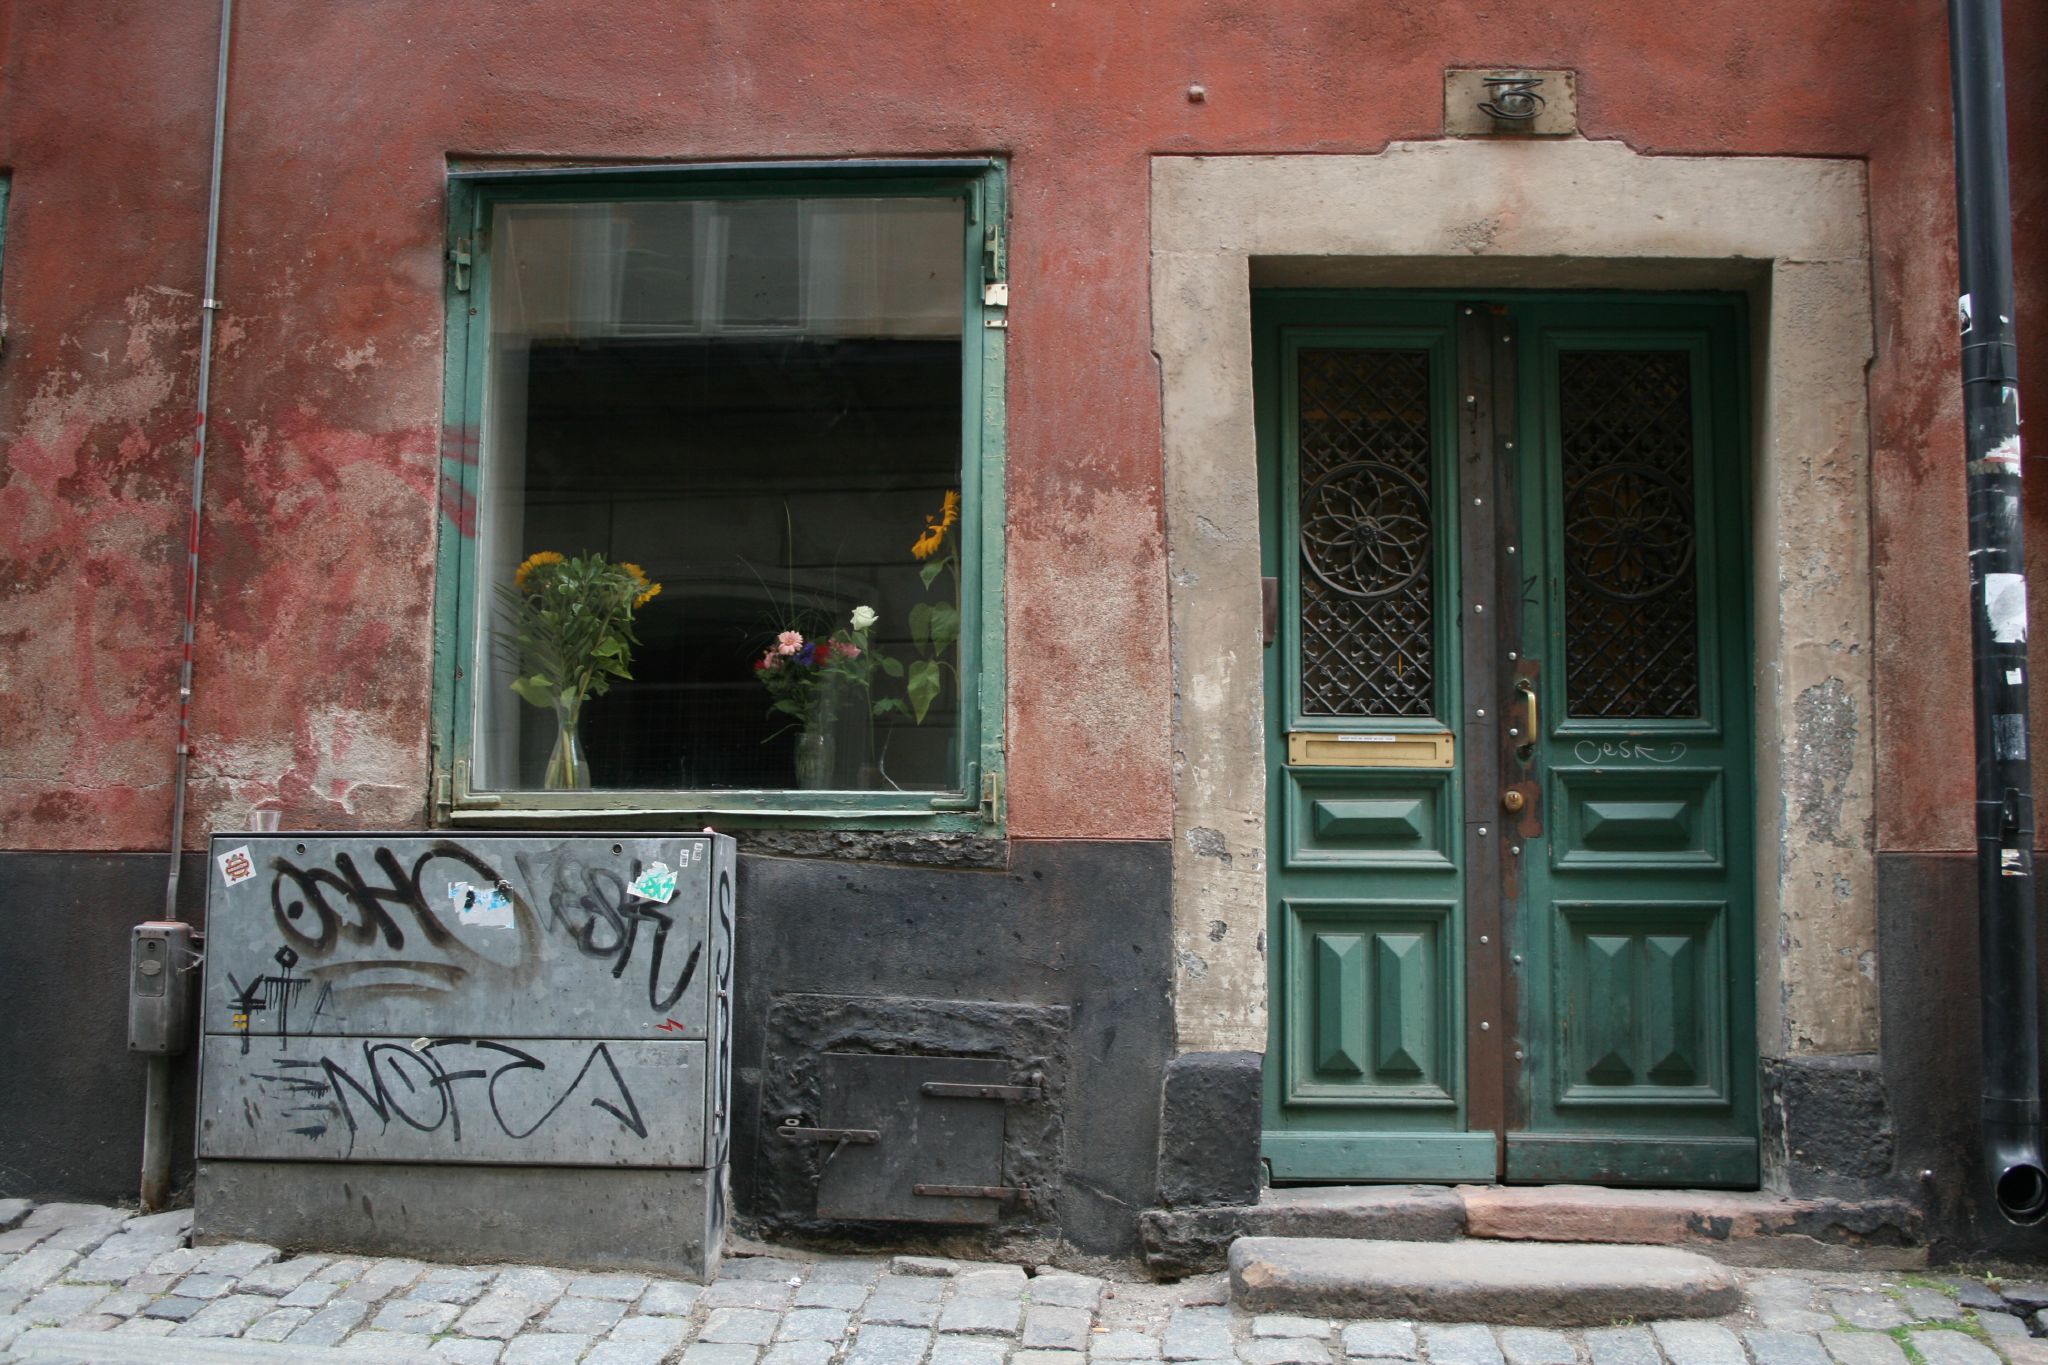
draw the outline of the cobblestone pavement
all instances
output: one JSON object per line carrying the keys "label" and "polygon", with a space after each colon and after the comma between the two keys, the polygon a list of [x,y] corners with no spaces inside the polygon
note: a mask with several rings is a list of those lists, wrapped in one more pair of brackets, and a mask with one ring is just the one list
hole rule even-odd
{"label": "cobblestone pavement", "polygon": [[[121,1209],[75,1204],[1,1204],[0,1277],[0,1362],[92,1361],[77,1333],[107,1333],[108,1350],[162,1337],[151,1358],[165,1362],[219,1359],[440,1361],[514,1365],[1118,1365],[1678,1365],[2048,1365],[2048,1343],[2029,1334],[2029,1324],[2048,1330],[2048,1284],[1909,1274],[1741,1270],[1745,1311],[1717,1321],[1622,1323],[1580,1331],[1248,1315],[1229,1307],[1220,1275],[1167,1285],[1109,1280],[1055,1270],[913,1257],[733,1256],[711,1287],[629,1273],[594,1274],[526,1266],[442,1266],[404,1259],[281,1255],[276,1248],[248,1243],[188,1248],[189,1212],[133,1217]],[[282,1343],[266,1352],[219,1342]]]}

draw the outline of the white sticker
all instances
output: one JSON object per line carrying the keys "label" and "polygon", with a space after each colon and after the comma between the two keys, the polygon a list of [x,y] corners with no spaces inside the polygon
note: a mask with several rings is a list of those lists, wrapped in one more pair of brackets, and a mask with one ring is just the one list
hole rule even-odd
{"label": "white sticker", "polygon": [[2023,575],[2008,573],[1987,573],[1984,582],[1985,606],[1994,642],[2009,644],[2027,642],[2027,614],[2026,583]]}
{"label": "white sticker", "polygon": [[242,846],[217,856],[217,862],[226,885],[232,887],[255,876],[256,872],[249,846]]}
{"label": "white sticker", "polygon": [[2024,674],[2022,668],[2012,668],[2005,671],[2005,683],[2010,686],[2018,686],[2023,680]]}
{"label": "white sticker", "polygon": [[459,880],[448,885],[448,895],[460,924],[487,927],[511,927],[513,923],[512,904],[504,891],[495,887],[479,887]]}
{"label": "white sticker", "polygon": [[648,866],[630,885],[629,892],[634,897],[659,903],[666,903],[674,897],[676,888],[676,874],[664,862],[656,861]]}

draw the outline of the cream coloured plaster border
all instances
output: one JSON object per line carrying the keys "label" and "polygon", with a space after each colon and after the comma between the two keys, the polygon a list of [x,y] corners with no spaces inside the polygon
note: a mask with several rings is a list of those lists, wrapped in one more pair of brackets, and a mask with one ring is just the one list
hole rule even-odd
{"label": "cream coloured plaster border", "polygon": [[1732,288],[1751,293],[1755,352],[1753,557],[1756,646],[1759,1045],[1766,1056],[1870,1051],[1877,1045],[1866,367],[1873,350],[1865,179],[1862,163],[1819,159],[1647,157],[1614,142],[1457,142],[1397,143],[1376,156],[1154,157],[1151,182],[1153,341],[1162,368],[1166,506],[1174,673],[1176,1018],[1181,1051],[1266,1050],[1266,840],[1258,497],[1249,304],[1253,285]]}

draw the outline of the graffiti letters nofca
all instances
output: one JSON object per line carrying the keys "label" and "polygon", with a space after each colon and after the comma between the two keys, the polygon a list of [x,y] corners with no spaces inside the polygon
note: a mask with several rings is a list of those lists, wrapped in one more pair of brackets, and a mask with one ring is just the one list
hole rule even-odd
{"label": "graffiti letters nofca", "polygon": [[211,896],[204,999],[199,1153],[203,1161],[272,1160],[713,1167],[724,1162],[730,1048],[734,857],[730,838],[703,835],[566,837],[371,835],[259,838],[216,854],[222,875]]}

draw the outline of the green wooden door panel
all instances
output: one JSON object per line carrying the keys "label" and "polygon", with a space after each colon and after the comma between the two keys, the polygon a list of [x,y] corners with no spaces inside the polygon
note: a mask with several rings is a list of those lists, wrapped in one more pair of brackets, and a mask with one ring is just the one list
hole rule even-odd
{"label": "green wooden door panel", "polygon": [[[1514,295],[1485,305],[1450,294],[1277,291],[1254,296],[1253,327],[1265,573],[1279,581],[1281,632],[1266,658],[1272,1039],[1267,1058],[1264,1151],[1276,1179],[1753,1184],[1757,1176],[1745,427],[1741,301],[1701,296]],[[1290,764],[1287,736],[1447,734],[1458,758],[1450,768]],[[1514,718],[1474,721],[1466,696],[1510,696],[1518,679],[1535,689],[1543,725],[1504,756],[1469,752],[1466,741]],[[1491,561],[1522,579],[1521,603],[1504,602],[1503,677],[1471,685],[1462,650],[1489,650],[1492,591],[1477,578]],[[1469,348],[1488,314],[1518,359],[1491,399],[1468,393]],[[1472,877],[1502,877],[1504,960],[1466,913]],[[1506,1082],[1475,1131],[1467,1052],[1492,1040]],[[1486,481],[1459,490],[1460,459],[1495,460],[1513,508],[1463,507]],[[1526,795],[1532,808],[1513,820],[1491,807],[1494,782]],[[1464,407],[1497,400],[1510,415],[1465,424]],[[1475,1000],[1517,1005],[1488,1033]],[[1494,871],[1500,837],[1516,840],[1509,872]],[[1469,973],[1495,960],[1506,977],[1475,983]]]}

